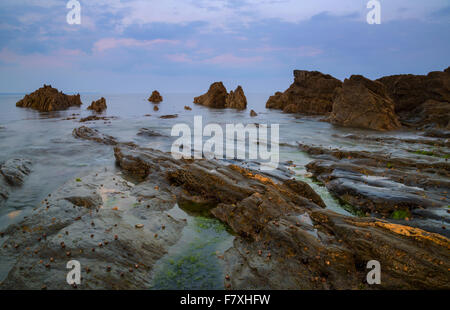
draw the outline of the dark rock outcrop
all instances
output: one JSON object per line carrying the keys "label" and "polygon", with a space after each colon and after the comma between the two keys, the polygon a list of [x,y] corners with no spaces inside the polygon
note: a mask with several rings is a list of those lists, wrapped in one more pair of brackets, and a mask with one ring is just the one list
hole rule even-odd
{"label": "dark rock outcrop", "polygon": [[95,101],[94,100],[88,108],[86,109],[91,110],[92,110],[98,113],[100,113],[107,109],[106,100],[104,97],[101,97],[99,100]]}
{"label": "dark rock outcrop", "polygon": [[148,101],[152,102],[153,103],[159,103],[163,101],[163,98],[157,90],[154,90],[151,95],[148,99]]}
{"label": "dark rock outcrop", "polygon": [[246,109],[247,105],[247,100],[243,90],[241,86],[238,86],[235,91],[230,91],[226,98],[225,108],[232,108],[240,110]]}
{"label": "dark rock outcrop", "polygon": [[0,165],[0,208],[5,203],[8,198],[10,193],[14,188],[22,185],[26,176],[28,176],[31,171],[31,161],[21,158],[13,158],[15,159],[10,159]]}
{"label": "dark rock outcrop", "polygon": [[163,115],[158,118],[162,119],[170,119],[177,118],[178,116],[178,114],[174,114],[170,115]]}
{"label": "dark rock outcrop", "polygon": [[250,111],[250,116],[253,117],[255,117],[259,115],[253,110]]}
{"label": "dark rock outcrop", "polygon": [[227,108],[242,109],[246,109],[247,105],[247,100],[243,90],[241,86],[238,86],[235,91],[232,91],[228,94],[226,89],[222,82],[215,82],[209,88],[208,92],[198,97],[194,97],[194,103],[205,106],[215,108]]}
{"label": "dark rock outcrop", "polygon": [[274,95],[270,97],[266,104],[266,108],[280,109],[287,113],[299,113],[323,115],[332,111],[333,102],[336,95],[336,91],[342,87],[342,82],[330,75],[326,75],[316,71],[312,71],[294,70],[294,82],[284,93],[278,92]]}
{"label": "dark rock outcrop", "polygon": [[226,99],[228,95],[227,91],[225,87],[222,82],[214,82],[210,87],[207,93],[200,96],[194,98],[194,103],[205,106],[215,108],[225,108],[226,103]]}
{"label": "dark rock outcrop", "polygon": [[353,75],[349,79],[345,79],[342,89],[338,90],[338,95],[334,101],[332,113],[329,119],[332,124],[350,127],[365,128],[383,131],[398,129],[401,125],[394,110],[394,103],[387,93],[385,87],[382,83],[370,80],[360,75]]}
{"label": "dark rock outcrop", "polygon": [[192,109],[192,108],[188,106],[184,106],[184,109],[188,111],[191,111]]}
{"label": "dark rock outcrop", "polygon": [[414,75],[410,74],[389,76],[383,77],[377,80],[385,85],[389,96],[394,100],[395,106],[395,110],[404,124],[408,126],[422,128],[430,127],[445,128],[449,129],[450,115],[450,71],[448,67],[445,71],[439,71],[431,72],[427,75]]}
{"label": "dark rock outcrop", "polygon": [[17,108],[18,107],[30,108],[44,112],[58,111],[68,109],[69,107],[82,105],[79,94],[75,95],[67,95],[60,92],[56,89],[51,87],[51,85],[44,85],[43,87],[30,94],[27,95],[22,99],[16,103]]}

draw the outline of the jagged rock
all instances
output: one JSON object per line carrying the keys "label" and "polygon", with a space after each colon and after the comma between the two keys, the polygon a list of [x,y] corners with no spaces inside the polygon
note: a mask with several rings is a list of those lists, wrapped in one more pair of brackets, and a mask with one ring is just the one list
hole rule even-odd
{"label": "jagged rock", "polygon": [[242,109],[246,109],[247,105],[247,100],[243,90],[241,86],[238,86],[234,92],[232,91],[227,95],[226,100],[225,107],[227,108]]}
{"label": "jagged rock", "polygon": [[198,97],[194,97],[194,103],[209,107],[216,108],[225,108],[246,109],[247,104],[247,100],[243,90],[241,86],[238,86],[235,91],[231,91],[229,95],[226,89],[222,82],[214,82],[210,87],[207,93]]}
{"label": "jagged rock", "polygon": [[253,110],[250,111],[250,116],[253,117],[255,117],[259,115]]}
{"label": "jagged rock", "polygon": [[163,98],[157,90],[154,90],[148,100],[149,101],[153,103],[159,103],[163,101]]}
{"label": "jagged rock", "polygon": [[447,70],[431,72],[427,75],[414,75],[410,74],[389,76],[381,78],[377,80],[385,85],[388,93],[395,103],[395,109],[401,120],[405,125],[415,127],[424,128],[428,127],[449,128],[450,118],[450,71],[448,67]]}
{"label": "jagged rock", "polygon": [[28,176],[31,171],[31,161],[21,158],[13,158],[15,159],[10,159],[0,165],[0,208],[5,203],[8,198],[11,191],[15,187],[21,186],[23,183],[26,176]]}
{"label": "jagged rock", "polygon": [[276,92],[275,95],[270,97],[266,104],[266,108],[280,109],[287,113],[299,113],[324,115],[332,111],[333,102],[336,95],[336,91],[342,87],[342,82],[334,77],[315,71],[294,70],[294,82],[284,93]]}
{"label": "jagged rock", "polygon": [[387,94],[385,86],[381,82],[372,81],[360,75],[353,75],[349,79],[345,79],[342,89],[339,90],[333,105],[332,113],[329,119],[332,124],[348,127],[352,127],[365,128],[383,131],[399,129],[401,125],[394,110],[394,102]]}
{"label": "jagged rock", "polygon": [[448,68],[448,70],[431,72],[427,75],[414,75],[410,74],[386,76],[377,80],[385,85],[389,96],[394,100],[396,112],[411,111],[428,100],[433,100],[439,102],[450,102],[450,73]]}
{"label": "jagged rock", "polygon": [[192,110],[192,108],[188,106],[184,106],[184,109],[190,111]]}
{"label": "jagged rock", "polygon": [[86,109],[90,110],[94,110],[94,111],[99,113],[105,111],[103,110],[107,109],[106,100],[104,97],[101,97],[99,100],[95,101],[93,101],[89,107]]}
{"label": "jagged rock", "polygon": [[82,105],[79,94],[75,95],[67,95],[60,92],[56,89],[51,87],[51,85],[44,85],[43,87],[30,94],[27,95],[22,99],[16,103],[17,108],[18,107],[30,108],[44,112],[63,110],[68,109],[69,107]]}
{"label": "jagged rock", "polygon": [[216,108],[225,108],[226,103],[226,99],[228,95],[227,91],[225,87],[222,82],[214,82],[210,87],[207,93],[198,97],[194,97],[194,103],[209,107]]}

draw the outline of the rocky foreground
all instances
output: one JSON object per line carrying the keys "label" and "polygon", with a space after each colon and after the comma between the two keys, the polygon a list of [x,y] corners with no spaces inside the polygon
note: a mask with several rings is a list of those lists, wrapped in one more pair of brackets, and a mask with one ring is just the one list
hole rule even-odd
{"label": "rocky foreground", "polygon": [[[224,288],[235,289],[449,289],[450,241],[442,235],[376,218],[343,216],[326,209],[322,199],[305,183],[279,175],[276,179],[239,166],[204,160],[174,160],[170,154],[119,142],[114,138],[86,127],[74,130],[75,137],[113,146],[120,173],[101,169],[67,182],[35,209],[32,216],[2,232],[0,254],[8,264],[3,269],[1,289],[71,288],[65,282],[67,272],[66,264],[69,259],[79,260],[83,267],[81,289],[116,288],[123,289],[148,288],[151,284],[152,271],[156,263],[180,237],[185,221],[170,216],[169,211],[179,202],[190,202],[206,210],[230,227],[236,235],[234,244],[224,255],[227,276],[224,280]],[[382,280],[380,285],[368,285],[366,263],[371,260],[379,260],[382,270]]]}
{"label": "rocky foreground", "polygon": [[50,85],[44,85],[43,87],[30,94],[27,95],[21,100],[16,103],[17,107],[29,108],[43,112],[49,112],[54,111],[65,110],[73,106],[78,106],[82,105],[79,94],[75,95],[67,95],[61,92],[54,88]]}

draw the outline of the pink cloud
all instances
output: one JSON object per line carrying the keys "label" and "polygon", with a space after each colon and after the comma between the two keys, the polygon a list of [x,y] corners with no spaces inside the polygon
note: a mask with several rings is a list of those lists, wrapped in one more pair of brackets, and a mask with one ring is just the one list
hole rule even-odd
{"label": "pink cloud", "polygon": [[109,49],[113,49],[123,47],[136,47],[148,49],[154,48],[155,46],[169,44],[178,44],[180,41],[163,39],[145,40],[138,40],[130,38],[104,38],[94,43],[94,48],[92,49],[96,52],[102,52]]}
{"label": "pink cloud", "polygon": [[31,67],[70,67],[75,60],[81,56],[85,55],[84,51],[79,50],[61,49],[57,50],[50,54],[46,55],[38,53],[29,54],[25,55],[18,54],[6,48],[5,48],[0,51],[0,61],[9,64],[17,64],[22,66]]}

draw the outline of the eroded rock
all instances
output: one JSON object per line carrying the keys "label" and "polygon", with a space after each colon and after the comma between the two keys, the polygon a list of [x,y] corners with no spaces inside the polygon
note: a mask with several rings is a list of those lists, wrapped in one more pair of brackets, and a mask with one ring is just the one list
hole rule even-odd
{"label": "eroded rock", "polygon": [[100,113],[107,109],[106,100],[104,97],[101,97],[99,100],[95,101],[94,100],[88,108],[86,109],[91,110],[92,110],[98,113]]}
{"label": "eroded rock", "polygon": [[449,129],[450,115],[450,72],[448,68],[446,70],[431,72],[426,75],[414,75],[410,74],[387,76],[377,80],[385,85],[388,93],[395,103],[395,109],[401,120],[407,126],[422,128],[430,128],[432,127]]}
{"label": "eroded rock", "polygon": [[231,92],[227,95],[226,100],[225,107],[228,108],[232,108],[240,110],[245,109],[246,109],[247,105],[247,100],[243,90],[241,86],[239,86],[234,90],[236,91],[229,91]]}
{"label": "eroded rock", "polygon": [[194,103],[209,107],[216,108],[227,108],[242,109],[246,109],[247,105],[247,100],[243,90],[241,86],[238,86],[235,91],[231,91],[229,95],[226,89],[222,82],[214,82],[210,87],[207,93],[198,97],[194,97]]}
{"label": "eroded rock", "polygon": [[154,90],[151,95],[148,99],[148,101],[152,102],[153,103],[159,103],[163,101],[163,98],[157,90]]}
{"label": "eroded rock", "polygon": [[284,93],[278,92],[274,95],[270,97],[266,104],[266,108],[280,109],[287,113],[296,113],[315,114],[322,115],[330,113],[332,110],[333,102],[336,95],[336,91],[342,87],[342,82],[334,77],[315,71],[294,70],[294,82]]}
{"label": "eroded rock", "polygon": [[401,125],[395,112],[394,107],[394,103],[388,95],[385,87],[382,83],[370,80],[358,75],[354,75],[344,81],[342,89],[339,90],[333,105],[332,113],[329,119],[332,124],[350,127],[365,128],[383,131],[398,129]]}
{"label": "eroded rock", "polygon": [[54,111],[65,110],[73,106],[78,106],[82,105],[79,94],[75,95],[66,95],[54,88],[49,85],[44,85],[43,87],[30,94],[26,95],[23,99],[17,102],[16,105],[18,107],[30,108],[44,112],[49,112]]}

